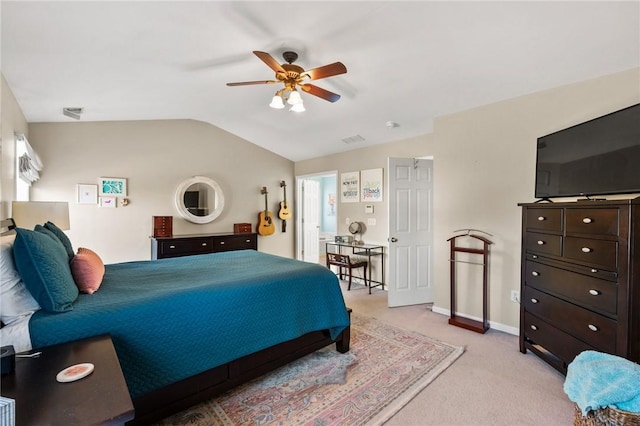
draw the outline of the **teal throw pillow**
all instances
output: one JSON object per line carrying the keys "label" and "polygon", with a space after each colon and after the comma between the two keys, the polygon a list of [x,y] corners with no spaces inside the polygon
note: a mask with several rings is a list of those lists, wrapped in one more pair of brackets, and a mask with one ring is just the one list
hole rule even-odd
{"label": "teal throw pillow", "polygon": [[52,231],[41,225],[37,224],[34,228],[34,231],[41,233],[48,236],[54,240],[61,248],[65,250],[65,254],[66,253],[66,249],[60,240]]}
{"label": "teal throw pillow", "polygon": [[68,259],[71,260],[75,254],[70,240],[64,232],[63,230],[62,230],[53,223],[48,220],[43,226],[48,229],[55,234],[55,235],[60,241],[63,245],[67,253]]}
{"label": "teal throw pillow", "polygon": [[71,273],[67,254],[63,246],[46,234],[21,228],[16,228],[16,237],[13,247],[13,254],[16,267],[26,287],[34,298],[44,310],[51,312],[65,312],[73,309],[73,302],[78,298],[79,292]]}

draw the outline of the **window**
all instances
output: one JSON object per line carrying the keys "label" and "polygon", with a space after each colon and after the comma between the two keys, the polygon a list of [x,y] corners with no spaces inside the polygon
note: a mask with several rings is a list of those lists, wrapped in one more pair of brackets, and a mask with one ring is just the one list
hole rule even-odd
{"label": "window", "polygon": [[30,195],[29,189],[32,183],[39,179],[39,173],[42,169],[42,163],[38,155],[33,149],[24,135],[16,134],[16,145],[15,149],[16,155],[16,201],[29,201]]}

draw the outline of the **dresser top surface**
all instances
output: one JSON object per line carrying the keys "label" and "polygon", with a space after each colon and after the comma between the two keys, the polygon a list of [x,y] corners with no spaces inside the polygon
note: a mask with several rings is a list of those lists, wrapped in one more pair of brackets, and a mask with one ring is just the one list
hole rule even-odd
{"label": "dresser top surface", "polygon": [[570,202],[544,202],[518,203],[518,206],[522,207],[535,208],[588,208],[607,207],[619,205],[640,205],[640,197],[629,199],[593,200],[581,200]]}
{"label": "dresser top surface", "polygon": [[156,240],[169,240],[187,238],[185,239],[192,238],[210,237],[227,236],[253,236],[258,234],[253,232],[249,233],[244,233],[222,232],[218,232],[216,233],[209,233],[187,234],[175,234],[171,236],[153,237],[154,236],[149,237]]}

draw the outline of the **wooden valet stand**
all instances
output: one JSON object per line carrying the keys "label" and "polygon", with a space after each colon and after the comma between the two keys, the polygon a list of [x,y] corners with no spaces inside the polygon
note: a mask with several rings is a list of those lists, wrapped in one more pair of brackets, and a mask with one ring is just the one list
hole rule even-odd
{"label": "wooden valet stand", "polygon": [[[485,232],[473,229],[465,229],[454,231],[455,232],[465,231],[465,233],[451,237],[446,241],[450,242],[450,281],[451,288],[450,295],[451,299],[450,304],[451,313],[448,323],[454,325],[483,334],[489,329],[488,316],[488,279],[489,257],[489,246],[493,243],[485,237],[470,233],[475,231],[490,235],[492,235]],[[483,266],[482,299],[482,321],[478,321],[456,315],[456,263],[465,263]],[[463,247],[456,244],[456,240],[462,237],[468,237],[482,241],[483,245],[482,249]],[[482,262],[475,262],[456,259],[456,253],[468,253],[482,256]]]}

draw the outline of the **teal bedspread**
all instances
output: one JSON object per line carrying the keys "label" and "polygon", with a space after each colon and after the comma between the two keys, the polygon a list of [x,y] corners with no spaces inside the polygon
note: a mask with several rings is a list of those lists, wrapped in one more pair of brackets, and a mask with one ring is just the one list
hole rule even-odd
{"label": "teal bedspread", "polygon": [[39,310],[30,320],[30,334],[34,349],[105,333],[111,334],[131,396],[135,398],[180,380],[246,355],[313,331],[329,329],[334,339],[350,322],[336,276],[323,266],[248,250],[158,260],[129,262],[107,265],[101,288],[93,295],[81,294],[70,312],[53,314]]}

